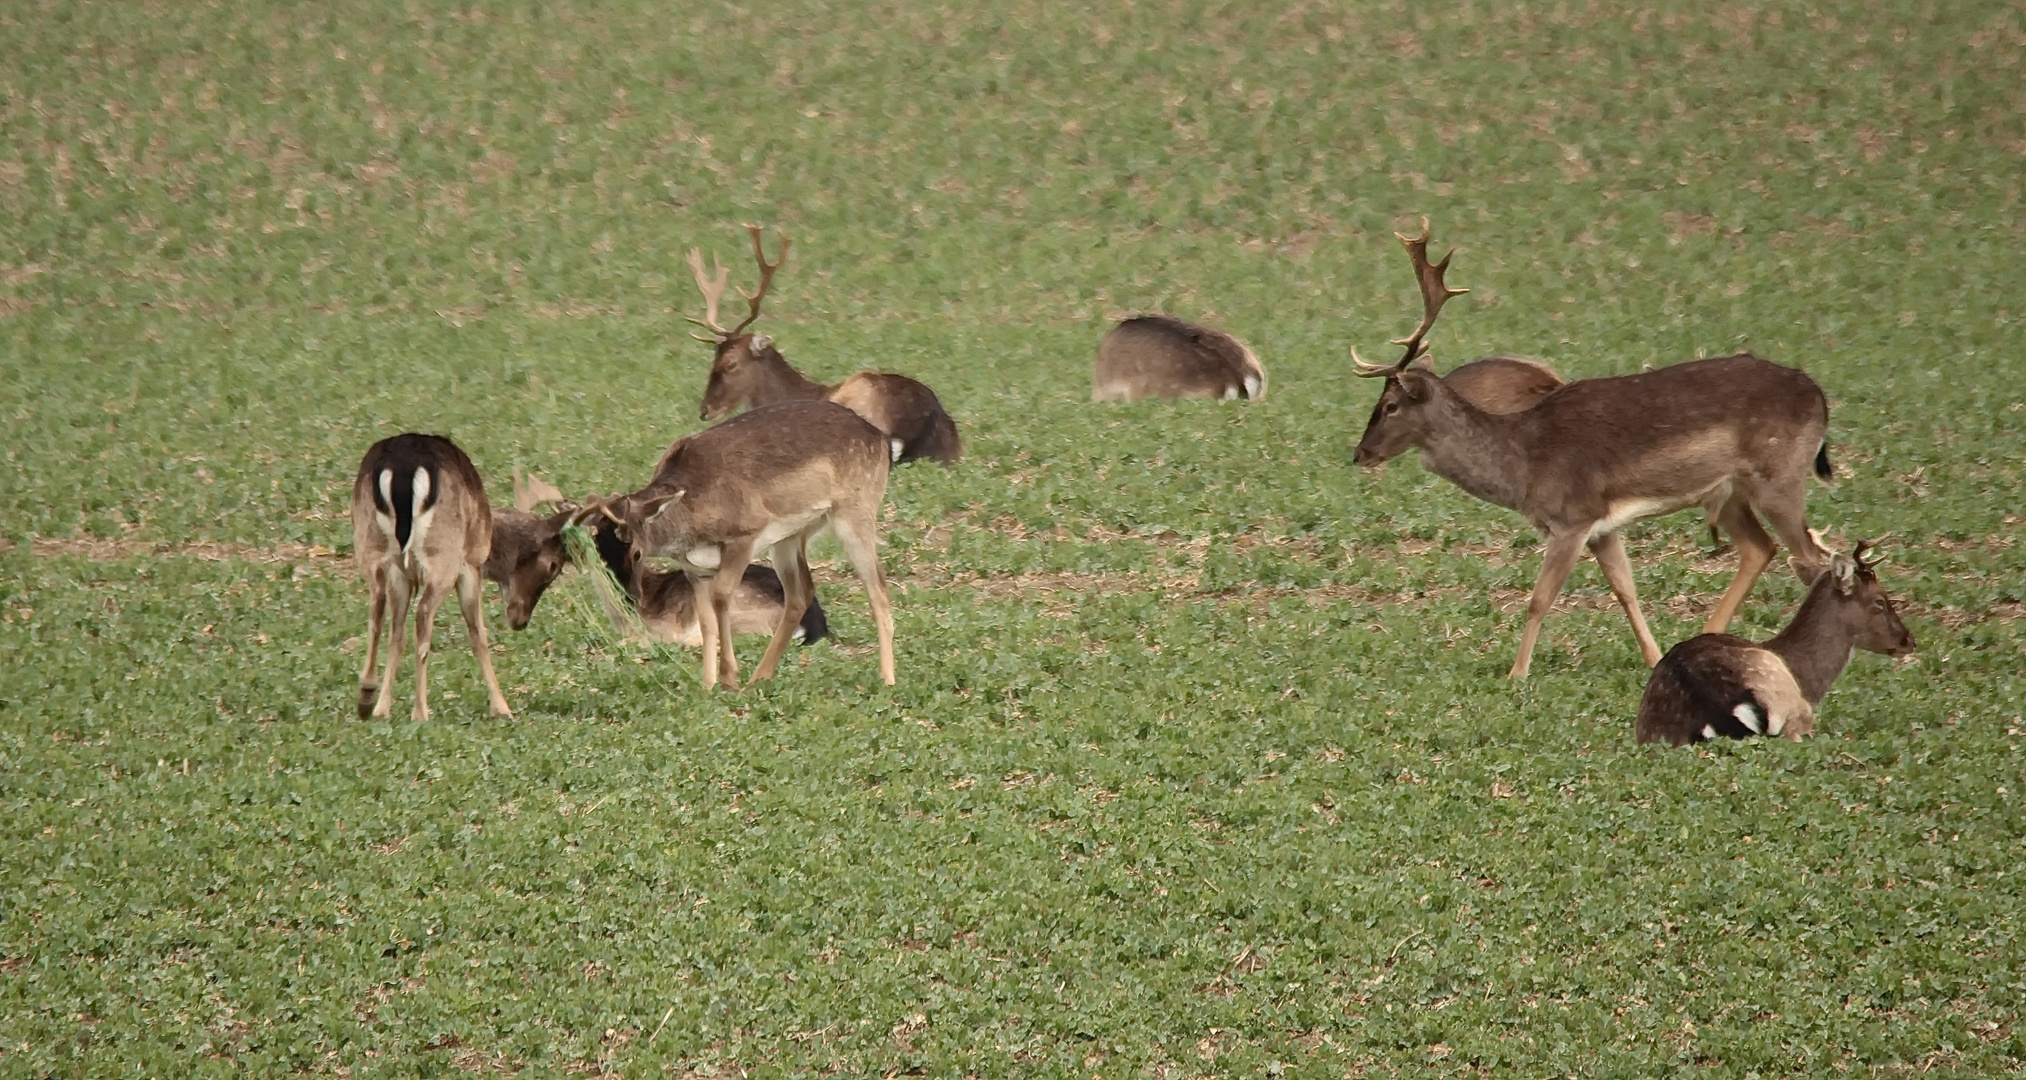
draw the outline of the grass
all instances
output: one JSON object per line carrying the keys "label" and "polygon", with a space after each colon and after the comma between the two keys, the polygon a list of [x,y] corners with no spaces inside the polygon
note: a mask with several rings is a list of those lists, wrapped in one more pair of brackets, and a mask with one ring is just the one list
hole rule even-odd
{"label": "grass", "polygon": [[[1990,1075],[2026,1071],[2019,952],[2022,776],[2021,321],[2026,17],[2012,4],[1349,7],[874,5],[433,7],[362,0],[316,7],[12,4],[0,19],[0,611],[0,1074],[1051,1075]],[[706,698],[688,654],[616,644],[582,575],[561,582],[526,633],[494,632],[514,722],[491,721],[455,619],[442,619],[430,725],[352,717],[364,593],[345,562],[350,472],[371,440],[404,429],[452,434],[504,495],[516,466],[577,492],[627,490],[693,418],[708,355],[684,335],[696,305],[678,256],[696,244],[736,257],[749,219],[796,237],[763,322],[790,357],[821,378],[878,365],[929,381],[964,426],[966,462],[897,472],[887,518],[902,682],[879,688],[863,597],[841,576],[820,586],[839,640],[795,651],[774,684]],[[1887,579],[1922,646],[1906,666],[1860,656],[1830,695],[1811,741],[1662,752],[1630,745],[1643,669],[1598,574],[1580,569],[1523,688],[1504,683],[1539,546],[1517,522],[1403,461],[1368,475],[1348,461],[1374,392],[1344,369],[1408,327],[1417,308],[1392,232],[1428,214],[1468,288],[1433,334],[1439,363],[1512,350],[1591,376],[1745,348],[1806,369],[1829,391],[1838,486],[1812,493],[1811,518],[1840,537],[1898,535]],[[1149,307],[1218,322],[1251,341],[1272,374],[1264,403],[1090,406],[1087,363],[1109,319]],[[1690,635],[1727,578],[1686,514],[1635,531],[1638,581],[1663,640]],[[1800,596],[1786,575],[1754,590],[1741,630],[1770,634]]]}

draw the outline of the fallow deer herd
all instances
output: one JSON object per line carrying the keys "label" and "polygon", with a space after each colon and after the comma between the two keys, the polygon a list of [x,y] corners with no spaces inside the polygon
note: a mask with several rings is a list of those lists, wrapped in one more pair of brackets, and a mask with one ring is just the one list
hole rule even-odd
{"label": "fallow deer herd", "polygon": [[[1719,737],[1799,736],[1814,729],[1814,709],[1858,648],[1900,657],[1915,648],[1860,541],[1849,555],[1831,553],[1805,519],[1808,477],[1830,482],[1827,397],[1808,375],[1746,353],[1674,364],[1629,375],[1567,381],[1544,362],[1507,354],[1486,357],[1437,375],[1426,340],[1447,300],[1469,291],[1446,285],[1451,256],[1430,262],[1426,220],[1418,237],[1401,236],[1422,297],[1422,317],[1392,364],[1368,364],[1351,348],[1354,375],[1384,380],[1354,458],[1371,467],[1413,448],[1426,468],[1480,499],[1520,513],[1543,537],[1543,554],[1509,679],[1526,679],[1545,617],[1585,549],[1595,556],[1652,672],[1635,720],[1636,741],[1681,745]],[[791,367],[768,335],[749,332],[791,244],[785,235],[770,262],[759,226],[746,226],[760,275],[743,320],[727,329],[718,318],[730,271],[693,249],[686,259],[704,303],[700,339],[714,348],[698,417],[719,423],[674,442],[632,494],[568,501],[553,487],[515,477],[515,508],[491,508],[475,466],[449,439],[410,433],[374,443],[356,473],[352,506],[356,555],[370,587],[369,638],[357,698],[360,715],[389,716],[408,603],[417,594],[415,720],[427,720],[427,665],[433,614],[454,588],[496,717],[512,716],[493,670],[480,605],[480,580],[498,581],[510,627],[524,629],[543,593],[573,558],[564,534],[578,526],[651,637],[702,647],[702,685],[737,687],[736,634],[772,632],[751,680],[771,678],[792,638],[813,642],[828,634],[806,553],[810,538],[831,531],[865,588],[876,630],[881,681],[896,682],[892,615],[878,551],[878,518],[892,466],[925,457],[952,466],[963,454],[956,424],[929,387],[903,375],[863,370],[829,386]],[[1232,334],[1156,313],[1124,319],[1101,342],[1094,369],[1093,401],[1206,398],[1262,401],[1267,377],[1255,352]],[[1642,613],[1621,531],[1636,521],[1693,507],[1733,540],[1739,568],[1698,635],[1663,654]],[[1760,645],[1724,633],[1776,550],[1776,535],[1808,592],[1788,628]],[[374,671],[389,607],[394,621],[384,673]],[[649,559],[670,559],[676,571],[655,570]]]}

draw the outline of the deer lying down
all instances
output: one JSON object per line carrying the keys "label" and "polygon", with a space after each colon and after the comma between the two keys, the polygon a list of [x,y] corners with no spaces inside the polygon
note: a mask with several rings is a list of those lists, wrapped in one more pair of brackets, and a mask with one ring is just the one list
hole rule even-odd
{"label": "deer lying down", "polygon": [[1545,549],[1511,679],[1526,678],[1542,622],[1585,548],[1596,556],[1650,667],[1662,657],[1640,609],[1620,529],[1643,518],[1697,506],[1730,534],[1740,555],[1739,570],[1704,629],[1722,633],[1773,554],[1774,543],[1756,517],[1763,513],[1792,550],[1797,574],[1812,583],[1828,557],[1808,533],[1804,510],[1808,472],[1828,480],[1826,396],[1808,375],[1748,354],[1686,362],[1636,374],[1571,382],[1523,411],[1499,416],[1475,407],[1434,372],[1425,359],[1425,337],[1446,300],[1461,293],[1443,282],[1449,259],[1428,262],[1426,221],[1420,237],[1402,237],[1421,285],[1425,313],[1396,364],[1372,365],[1355,358],[1357,374],[1386,380],[1355,454],[1359,465],[1376,465],[1415,447],[1429,468],[1481,499],[1518,511],[1545,536]]}
{"label": "deer lying down", "polygon": [[[619,529],[602,515],[593,522],[593,540],[601,558],[654,639],[696,649],[702,645],[701,626],[696,609],[694,588],[685,573],[638,569],[629,544],[619,536]],[[729,604],[729,632],[734,636],[772,632],[780,622],[786,594],[779,575],[766,565],[749,564]],[[819,602],[813,597],[791,636],[808,645],[828,636],[827,619]]]}
{"label": "deer lying down", "polygon": [[618,526],[637,574],[648,557],[672,557],[705,603],[698,604],[705,688],[737,684],[738,666],[729,629],[731,602],[755,553],[769,548],[785,594],[773,637],[752,678],[769,679],[814,597],[805,544],[819,531],[831,529],[866,588],[878,636],[881,677],[890,686],[895,680],[891,609],[878,556],[878,515],[892,463],[885,435],[846,408],[827,401],[795,401],[760,407],[676,442],[662,457],[650,482],[637,492],[609,501],[593,498],[592,507]]}
{"label": "deer lying down", "polygon": [[1094,366],[1093,401],[1131,401],[1146,397],[1179,398],[1264,399],[1267,378],[1255,353],[1229,333],[1163,315],[1151,314],[1122,320],[1101,342]]}
{"label": "deer lying down", "polygon": [[[512,716],[499,687],[489,653],[483,614],[480,571],[492,548],[492,517],[482,481],[468,456],[448,439],[432,435],[404,434],[377,442],[368,449],[356,475],[351,509],[356,555],[369,588],[369,635],[359,686],[358,709],[360,716],[391,717],[393,683],[403,647],[404,626],[411,597],[416,597],[416,692],[411,717],[418,722],[428,720],[427,675],[434,615],[454,587],[468,631],[468,639],[486,684],[493,716]],[[391,604],[393,624],[384,674],[376,681],[374,676],[381,636]]]}
{"label": "deer lying down", "polygon": [[1814,710],[1859,648],[1893,657],[1910,654],[1916,645],[1864,558],[1868,543],[1860,541],[1850,556],[1833,555],[1827,572],[1817,577],[1788,627],[1760,645],[1728,634],[1704,634],[1675,645],[1654,668],[1638,709],[1635,733],[1638,743],[1663,742],[1677,746],[1719,737],[1783,736],[1796,741],[1813,730]]}
{"label": "deer lying down", "polygon": [[742,294],[749,304],[749,316],[730,330],[718,324],[717,306],[727,286],[729,271],[719,263],[713,277],[705,274],[700,250],[691,250],[687,262],[706,304],[705,318],[688,320],[710,331],[709,335],[693,335],[714,347],[713,361],[699,413],[700,420],[714,421],[740,409],[787,401],[827,399],[851,410],[887,436],[894,464],[925,458],[950,466],[962,457],[962,443],[955,424],[929,386],[903,375],[861,370],[833,386],[813,381],[794,368],[775,347],[771,336],[744,332],[758,317],[773,276],[784,262],[791,240],[782,235],[780,253],[771,264],[764,257],[760,227],[747,226],[761,276],[756,293]]}

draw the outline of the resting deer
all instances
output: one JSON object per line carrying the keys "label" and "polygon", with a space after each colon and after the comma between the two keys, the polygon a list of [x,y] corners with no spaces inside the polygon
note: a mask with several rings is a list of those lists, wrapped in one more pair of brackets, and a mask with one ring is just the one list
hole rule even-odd
{"label": "resting deer", "polygon": [[[590,521],[593,542],[602,562],[622,588],[626,603],[636,612],[651,638],[696,649],[702,641],[694,587],[685,573],[659,571],[640,566],[629,544],[619,536],[619,527],[601,514]],[[728,618],[732,636],[772,632],[780,622],[786,593],[780,576],[768,566],[754,563],[747,566],[731,601]],[[827,617],[812,591],[811,603],[791,635],[809,644],[828,636]]]}
{"label": "resting deer", "polygon": [[754,554],[769,548],[785,594],[773,637],[752,677],[757,681],[771,677],[814,595],[805,544],[825,527],[834,532],[867,591],[877,631],[882,680],[895,683],[892,617],[878,555],[878,515],[892,462],[884,434],[846,408],[827,401],[795,401],[760,407],[675,442],[661,459],[650,482],[637,492],[610,501],[593,498],[591,506],[620,528],[637,579],[647,557],[672,556],[704,603],[698,603],[705,688],[737,685],[738,667],[729,630],[731,604]]}
{"label": "resting deer", "polygon": [[709,335],[692,335],[716,349],[698,417],[710,422],[738,409],[793,400],[827,399],[848,408],[887,435],[894,464],[927,457],[949,466],[961,458],[962,444],[956,426],[930,387],[906,376],[861,370],[833,386],[810,380],[787,362],[768,335],[744,332],[760,315],[762,301],[776,272],[785,262],[791,241],[783,234],[779,254],[771,264],[765,259],[760,227],[748,225],[760,279],[755,293],[739,292],[748,301],[749,315],[729,330],[719,325],[717,307],[728,284],[729,270],[713,258],[715,275],[705,275],[701,252],[692,248],[687,261],[706,306],[705,318],[688,320],[710,331]]}
{"label": "resting deer", "polygon": [[1719,737],[1783,736],[1796,741],[1813,730],[1815,709],[1859,648],[1897,658],[1912,653],[1916,645],[1864,556],[1871,543],[1860,540],[1850,556],[1832,555],[1827,572],[1817,577],[1789,625],[1776,636],[1758,644],[1727,634],[1706,633],[1673,646],[1652,671],[1638,710],[1635,733],[1638,743],[1663,742],[1677,746]]}
{"label": "resting deer", "polygon": [[[473,650],[487,687],[493,716],[512,716],[499,687],[489,653],[482,608],[481,571],[492,546],[492,517],[482,481],[468,456],[447,438],[405,433],[374,443],[367,452],[356,475],[351,507],[356,555],[369,588],[369,634],[357,705],[361,716],[391,717],[393,683],[403,647],[404,626],[411,596],[416,596],[416,691],[411,717],[418,722],[428,720],[427,675],[434,616],[450,590],[455,589]],[[384,675],[374,682],[379,645],[390,603],[394,620]]]}
{"label": "resting deer", "polygon": [[1263,367],[1251,349],[1229,333],[1162,315],[1147,314],[1123,320],[1107,334],[1099,346],[1094,371],[1093,401],[1131,401],[1147,397],[1170,399],[1203,398],[1262,400],[1266,393],[1266,378]]}
{"label": "resting deer", "polygon": [[1545,551],[1511,678],[1525,678],[1542,622],[1586,545],[1596,556],[1633,629],[1648,667],[1662,656],[1641,612],[1620,530],[1634,521],[1698,505],[1730,535],[1739,551],[1740,569],[1704,627],[1707,632],[1723,632],[1773,554],[1774,545],[1754,513],[1764,514],[1793,551],[1797,573],[1810,583],[1825,566],[1827,554],[1808,533],[1804,509],[1809,465],[1825,482],[1830,476],[1826,448],[1827,400],[1806,374],[1747,354],[1682,363],[1638,374],[1572,382],[1525,411],[1499,416],[1478,409],[1435,375],[1425,358],[1425,337],[1445,301],[1467,290],[1450,290],[1443,280],[1451,257],[1429,264],[1426,222],[1419,238],[1402,237],[1420,282],[1425,313],[1396,364],[1372,365],[1353,355],[1358,375],[1386,379],[1355,455],[1361,465],[1377,465],[1410,448],[1420,448],[1425,465],[1479,498],[1518,511],[1545,536]]}

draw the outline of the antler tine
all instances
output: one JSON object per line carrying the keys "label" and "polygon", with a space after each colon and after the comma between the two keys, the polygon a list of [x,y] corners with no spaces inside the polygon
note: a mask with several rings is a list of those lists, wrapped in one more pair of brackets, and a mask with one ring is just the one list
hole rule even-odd
{"label": "antler tine", "polygon": [[1390,365],[1372,364],[1363,360],[1353,345],[1351,351],[1354,368],[1353,373],[1359,377],[1381,377],[1391,374],[1397,369]]}
{"label": "antler tine", "polygon": [[1876,558],[1866,561],[1866,552],[1872,552],[1891,538],[1891,533],[1886,533],[1872,539],[1862,539],[1856,544],[1852,554],[1852,559],[1861,566],[1872,567],[1884,562],[1884,558]]}
{"label": "antler tine", "polygon": [[746,227],[750,237],[755,258],[760,270],[760,277],[757,292],[747,294],[741,287],[740,292],[748,301],[750,312],[746,319],[731,330],[729,334],[737,334],[757,319],[760,313],[762,300],[768,291],[775,272],[784,264],[792,241],[784,232],[780,234],[780,250],[774,262],[770,264],[764,256],[762,226],[749,223]]}
{"label": "antler tine", "polygon": [[705,275],[701,250],[692,248],[688,254],[686,261],[692,272],[694,280],[706,303],[705,319],[700,320],[692,318],[687,320],[712,331],[715,337],[692,336],[707,342],[719,342],[732,335],[718,323],[717,306],[728,284],[730,270],[720,263],[713,251],[712,258],[715,269],[714,277]]}
{"label": "antler tine", "polygon": [[1429,220],[1423,216],[1421,233],[1417,238],[1396,234],[1410,256],[1424,300],[1424,316],[1413,333],[1405,339],[1396,339],[1394,343],[1406,346],[1405,356],[1394,366],[1396,370],[1403,369],[1421,354],[1425,336],[1434,324],[1441,309],[1449,298],[1467,293],[1469,289],[1450,289],[1443,279],[1454,253],[1453,249],[1438,263],[1430,263],[1427,256],[1427,246],[1430,235]]}

